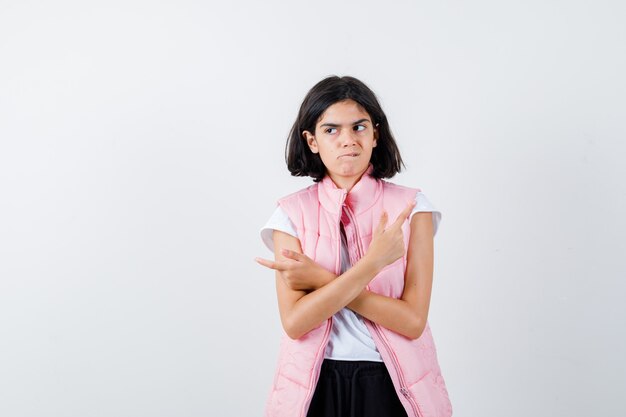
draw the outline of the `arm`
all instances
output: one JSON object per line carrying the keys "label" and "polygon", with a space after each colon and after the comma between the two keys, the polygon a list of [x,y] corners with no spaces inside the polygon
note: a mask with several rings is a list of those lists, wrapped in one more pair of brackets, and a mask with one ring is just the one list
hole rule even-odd
{"label": "arm", "polygon": [[[428,212],[421,212],[414,215],[411,220],[411,231],[407,256],[407,267],[405,273],[405,287],[401,298],[397,299],[377,294],[363,289],[360,294],[349,303],[347,307],[372,321],[409,338],[415,339],[420,337],[427,321],[432,285],[434,251],[432,213]],[[305,256],[293,251],[285,251],[284,255],[290,259],[303,270],[299,273],[294,273],[292,277],[282,277],[285,282],[290,288],[317,289],[325,286],[333,281],[337,277],[333,273],[324,269]]]}
{"label": "arm", "polygon": [[372,321],[414,340],[420,337],[425,327],[427,321],[432,288],[434,251],[432,213],[428,212],[420,212],[415,214],[411,220],[411,231],[408,249],[404,291],[400,299],[396,299],[365,291],[347,306],[353,310]]}
{"label": "arm", "polygon": [[[284,329],[289,337],[296,339],[301,337],[337,312],[355,298],[385,265],[380,262],[365,256],[348,271],[317,290],[308,293],[303,290],[292,290],[281,276],[281,272],[276,270],[276,287],[280,317]],[[299,239],[279,231],[274,231],[274,237],[275,247],[287,248],[301,254]],[[276,251],[276,260],[278,261],[286,259],[280,251]]]}
{"label": "arm", "polygon": [[[301,266],[292,267],[299,262],[286,258],[282,250],[287,249],[290,254],[302,254],[299,239],[279,231],[274,231],[275,263],[260,258],[256,259],[260,264],[276,270],[276,285],[281,321],[286,332],[292,338],[299,338],[333,315],[357,297],[382,268],[400,258],[404,253],[404,242],[401,226],[415,204],[411,202],[400,214],[395,222],[386,230],[387,215],[384,213],[375,231],[374,236],[366,254],[351,268],[341,275],[331,280],[334,275],[326,271],[323,277],[330,279],[326,284],[307,293],[306,289],[290,285],[283,275],[298,275],[298,271],[307,270],[307,265],[316,264],[303,255],[298,256],[309,261]],[[315,265],[315,270],[319,271],[324,269]],[[311,279],[311,273],[304,278]]]}

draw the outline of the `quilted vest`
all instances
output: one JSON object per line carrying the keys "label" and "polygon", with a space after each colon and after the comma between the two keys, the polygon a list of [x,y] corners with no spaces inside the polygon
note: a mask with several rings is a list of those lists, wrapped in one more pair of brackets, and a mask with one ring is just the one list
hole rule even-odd
{"label": "quilted vest", "polygon": [[[342,214],[348,218],[352,227],[345,227],[350,259],[358,259],[366,253],[383,210],[387,211],[390,225],[409,201],[414,200],[419,189],[404,187],[382,180],[378,180],[370,175],[373,169],[372,164],[348,193],[343,189],[338,188],[328,176],[321,181],[280,199],[278,203],[295,225],[304,254],[335,274],[340,274],[340,221]],[[451,417],[452,407],[438,361],[433,337],[428,321],[420,338],[412,340],[368,320],[364,320],[388,370],[399,398],[409,417]],[[265,417],[306,417],[307,412],[317,383],[332,325],[332,316],[297,340],[292,339],[284,333],[281,340],[277,366],[265,411]],[[405,243],[405,255],[380,271],[368,285],[367,290],[390,297],[400,298],[403,292],[410,228],[408,218],[402,226]]]}

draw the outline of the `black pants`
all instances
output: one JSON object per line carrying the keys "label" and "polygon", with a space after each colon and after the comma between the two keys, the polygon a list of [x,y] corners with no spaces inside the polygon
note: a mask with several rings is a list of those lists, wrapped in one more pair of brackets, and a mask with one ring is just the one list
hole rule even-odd
{"label": "black pants", "polygon": [[344,361],[325,359],[322,365],[319,380],[306,417],[408,417],[399,399],[384,363],[368,361]]}

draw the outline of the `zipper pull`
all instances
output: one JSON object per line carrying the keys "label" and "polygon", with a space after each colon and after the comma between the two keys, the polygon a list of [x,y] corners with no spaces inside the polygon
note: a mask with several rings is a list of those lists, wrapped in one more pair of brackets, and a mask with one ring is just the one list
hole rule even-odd
{"label": "zipper pull", "polygon": [[412,398],[411,397],[411,394],[409,390],[405,387],[401,387],[400,390],[403,395],[408,399]]}
{"label": "zipper pull", "polygon": [[343,206],[345,205],[345,201],[347,197],[348,192],[344,189],[341,189],[342,192],[340,201],[340,205]]}

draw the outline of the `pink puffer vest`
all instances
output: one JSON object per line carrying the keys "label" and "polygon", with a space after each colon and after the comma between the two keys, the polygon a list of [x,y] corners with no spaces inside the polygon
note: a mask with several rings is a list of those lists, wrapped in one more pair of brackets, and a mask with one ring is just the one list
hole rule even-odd
{"label": "pink puffer vest", "polygon": [[[414,200],[418,190],[371,178],[372,164],[348,195],[345,190],[337,188],[328,175],[320,182],[280,199],[279,203],[296,227],[303,251],[306,255],[327,269],[339,275],[340,267],[340,220],[343,206],[356,227],[346,228],[350,251],[357,251],[357,259],[365,254],[383,210],[388,212],[389,224],[393,222],[408,202]],[[412,340],[365,319],[367,326],[388,370],[399,397],[409,417],[448,417],[452,415],[452,407],[438,361],[434,342],[428,322],[419,339]],[[295,341],[283,333],[275,376],[266,407],[265,417],[305,417],[309,407],[317,382],[332,324],[332,317]],[[403,293],[406,252],[405,256],[382,270],[367,286],[370,291],[399,299]],[[410,226],[408,218],[403,225],[405,248],[408,248]]]}

